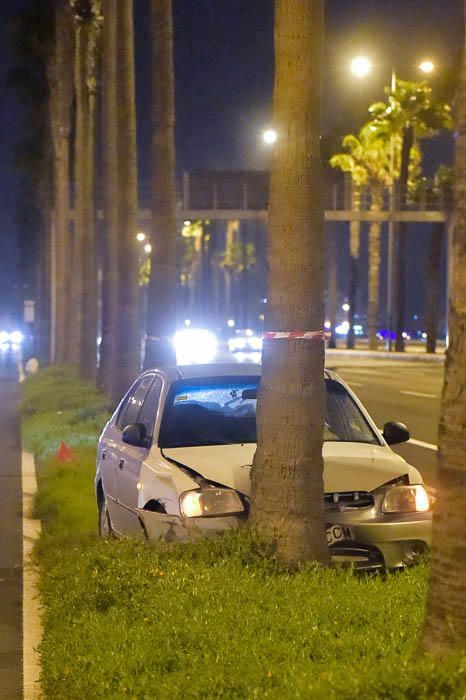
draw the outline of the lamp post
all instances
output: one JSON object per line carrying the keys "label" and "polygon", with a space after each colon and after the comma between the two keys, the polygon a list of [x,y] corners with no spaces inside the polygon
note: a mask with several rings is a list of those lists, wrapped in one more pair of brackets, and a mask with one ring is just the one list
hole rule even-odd
{"label": "lamp post", "polygon": [[[386,347],[389,351],[393,350],[392,332],[393,328],[393,292],[395,228],[394,214],[396,207],[395,164],[395,135],[392,133],[390,137],[390,179],[391,183],[389,197],[388,244],[387,277],[387,336]],[[351,61],[350,68],[352,74],[358,79],[362,79],[368,76],[373,70],[373,65],[369,58],[361,55],[356,57]],[[392,65],[389,102],[391,109],[394,105],[394,94],[396,90],[397,79],[396,70]],[[418,64],[418,69],[426,75],[432,74],[435,69],[435,65],[430,59],[426,59]]]}

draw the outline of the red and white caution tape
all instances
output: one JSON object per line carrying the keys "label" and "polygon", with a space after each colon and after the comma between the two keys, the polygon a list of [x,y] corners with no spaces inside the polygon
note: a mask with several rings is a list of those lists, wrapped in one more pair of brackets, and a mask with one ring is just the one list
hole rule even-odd
{"label": "red and white caution tape", "polygon": [[281,339],[294,339],[317,340],[325,340],[327,334],[322,330],[317,331],[283,331],[278,332],[270,331],[264,331],[262,335],[264,340]]}

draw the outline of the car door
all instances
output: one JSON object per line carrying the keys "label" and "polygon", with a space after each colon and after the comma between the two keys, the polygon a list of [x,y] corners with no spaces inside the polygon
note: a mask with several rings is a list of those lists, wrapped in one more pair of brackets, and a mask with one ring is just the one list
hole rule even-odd
{"label": "car door", "polygon": [[138,486],[142,464],[148,458],[162,387],[162,378],[157,374],[152,376],[150,385],[143,399],[136,421],[131,421],[144,424],[148,438],[146,447],[140,447],[124,444],[121,452],[122,464],[121,461],[118,476],[119,500],[120,506],[124,508],[126,513],[131,513],[127,526],[132,534],[139,533],[141,528],[137,512],[139,495]]}
{"label": "car door", "polygon": [[126,405],[119,415],[115,425],[117,436],[115,454],[115,499],[112,523],[117,531],[126,534],[134,534],[141,531],[140,525],[134,505],[133,490],[137,492],[137,484],[141,462],[147,452],[146,448],[129,446],[122,442],[122,431],[128,424],[138,422],[139,414],[145,398],[154,379],[154,372],[143,375],[135,385],[128,398]]}

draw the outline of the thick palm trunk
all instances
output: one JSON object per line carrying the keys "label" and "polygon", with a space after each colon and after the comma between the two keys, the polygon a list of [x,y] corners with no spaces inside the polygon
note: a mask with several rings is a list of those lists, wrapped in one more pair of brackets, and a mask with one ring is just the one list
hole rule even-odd
{"label": "thick palm trunk", "polygon": [[465,448],[466,442],[466,238],[466,46],[461,79],[457,95],[455,206],[455,223],[453,232],[451,293],[449,304],[449,343],[446,362],[439,435],[438,469],[439,481],[438,498],[434,517],[431,572],[425,623],[421,640],[421,649],[435,655],[442,655],[456,648],[463,649],[466,642],[466,618],[465,611],[466,589],[466,474]]}
{"label": "thick palm trunk", "polygon": [[[380,254],[380,245],[381,223],[373,221],[370,226],[368,238],[369,254],[368,295],[368,324],[369,350],[378,350],[377,330],[378,324],[379,300]],[[380,211],[382,204],[382,195],[380,187],[374,185],[372,191],[371,211],[375,212]]]}
{"label": "thick palm trunk", "polygon": [[138,254],[136,237],[138,221],[135,90],[134,55],[133,6],[132,0],[119,0],[115,5],[117,16],[117,83],[118,125],[119,189],[118,200],[119,204],[118,271],[118,294],[117,301],[118,309],[114,363],[114,382],[112,388],[112,396],[115,401],[119,399],[137,375],[141,367],[140,346],[140,324],[138,298]]}
{"label": "thick palm trunk", "polygon": [[103,48],[102,123],[102,138],[104,222],[102,248],[102,338],[100,350],[99,373],[99,386],[110,396],[114,396],[113,386],[116,381],[116,356],[116,339],[118,308],[117,290],[118,286],[118,242],[119,230],[118,201],[118,162],[117,143],[118,137],[117,110],[117,31],[116,0],[104,0]]}
{"label": "thick palm trunk", "polygon": [[[349,327],[347,337],[347,349],[354,349],[354,327],[356,307],[356,302],[359,280],[358,265],[359,261],[361,224],[359,220],[354,220],[350,222],[350,275],[348,295],[348,300],[349,308],[348,317]],[[359,212],[361,207],[361,189],[354,181],[352,184],[352,212]]]}
{"label": "thick palm trunk", "polygon": [[145,367],[160,367],[174,365],[176,361],[172,338],[176,329],[176,294],[177,290],[175,152],[174,129],[175,119],[173,45],[172,0],[152,0],[153,86],[152,124],[153,130],[152,157],[152,223],[153,239],[149,288]]}
{"label": "thick palm trunk", "polygon": [[83,196],[84,200],[82,242],[83,247],[82,292],[82,317],[80,371],[82,377],[92,381],[96,381],[97,349],[96,342],[97,336],[98,310],[97,254],[95,216],[95,139],[97,87],[99,70],[98,63],[101,23],[101,0],[90,0],[90,18],[85,24],[87,50],[86,54],[84,87],[87,104],[86,112],[87,116],[86,122],[83,126],[84,131],[83,170]]}
{"label": "thick palm trunk", "polygon": [[89,217],[86,195],[86,165],[85,161],[88,113],[88,102],[86,98],[86,65],[88,44],[87,35],[81,20],[75,18],[75,64],[74,73],[76,100],[76,120],[75,131],[74,168],[75,193],[74,202],[74,225],[72,273],[72,301],[70,331],[71,338],[70,349],[70,361],[79,368],[82,354],[83,304],[83,287],[84,283],[83,270],[86,258],[85,243],[85,230]]}
{"label": "thick palm trunk", "polygon": [[436,351],[439,321],[439,304],[440,282],[440,267],[444,234],[444,223],[438,223],[433,226],[431,234],[427,270],[426,301],[426,330],[427,334],[426,349],[427,353],[434,354]]}
{"label": "thick palm trunk", "polygon": [[54,247],[52,251],[55,287],[53,291],[54,305],[53,336],[52,343],[53,347],[52,358],[55,362],[62,363],[68,360],[70,289],[70,238],[69,221],[70,199],[69,194],[70,168],[69,159],[71,120],[71,111],[73,95],[73,27],[71,10],[67,0],[62,0],[55,5],[55,30],[53,50],[48,62],[48,81],[50,93],[50,117],[54,162]]}
{"label": "thick palm trunk", "polygon": [[[407,222],[399,222],[396,228],[396,233],[394,243],[394,315],[396,336],[395,341],[395,351],[404,352],[405,346],[403,335],[405,328],[406,302],[406,276]],[[414,127],[406,127],[403,131],[402,142],[399,187],[399,209],[406,209],[408,197],[408,180],[410,155],[414,140]]]}
{"label": "thick palm trunk", "polygon": [[[274,118],[280,135],[274,157],[270,195],[268,260],[269,270],[266,329],[272,331],[321,331],[323,324],[323,208],[319,137],[322,46],[324,15],[322,2],[304,2],[300,0],[275,0],[275,45],[276,67],[274,98]],[[292,567],[305,560],[328,561],[328,551],[323,524],[323,472],[322,445],[325,410],[324,365],[324,345],[322,340],[265,340],[263,355],[263,369],[258,406],[258,444],[252,471],[251,524],[261,535],[275,543],[281,561]]]}

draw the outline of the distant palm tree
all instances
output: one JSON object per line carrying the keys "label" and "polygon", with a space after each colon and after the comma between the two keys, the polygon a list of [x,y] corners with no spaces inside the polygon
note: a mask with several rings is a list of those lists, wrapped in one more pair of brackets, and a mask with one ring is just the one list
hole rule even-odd
{"label": "distant palm tree", "polygon": [[152,39],[153,53],[152,126],[153,130],[152,153],[152,248],[149,287],[145,367],[162,367],[177,364],[172,340],[176,327],[176,304],[178,277],[176,255],[176,232],[175,141],[174,137],[175,117],[175,91],[174,80],[172,0],[152,0]]}
{"label": "distant palm tree", "polygon": [[[438,472],[439,485],[434,516],[430,580],[425,622],[420,644],[421,650],[436,656],[444,656],[452,651],[464,651],[466,640],[466,618],[465,611],[466,589],[466,465],[465,457],[466,433],[466,281],[465,273],[466,265],[466,42],[465,38],[461,77],[457,93],[456,116],[455,213],[451,255],[452,259],[451,293],[449,303],[449,344],[447,352],[439,431]],[[466,6],[465,2],[465,26],[466,22]]]}
{"label": "distant palm tree", "polygon": [[[378,102],[369,108],[373,123],[378,128],[384,129],[387,134],[392,134],[401,140],[401,149],[398,182],[398,205],[400,209],[406,209],[409,199],[409,169],[412,149],[417,139],[435,135],[441,129],[451,127],[451,110],[447,104],[435,99],[427,82],[413,82],[397,80],[395,90],[387,89],[388,103]],[[404,351],[404,341],[403,334],[405,323],[405,309],[406,305],[405,282],[406,239],[407,227],[406,222],[399,222],[395,238],[394,257],[395,272],[394,277],[394,291],[393,295],[396,339],[394,348],[398,351]]]}
{"label": "distant palm tree", "polygon": [[73,92],[73,44],[74,40],[72,14],[68,0],[56,0],[54,4],[55,20],[53,41],[47,64],[47,73],[49,92],[50,129],[53,143],[54,177],[54,216],[53,239],[54,244],[52,252],[54,274],[52,296],[54,300],[53,345],[53,362],[64,363],[70,359],[70,349],[69,345],[71,312],[71,297],[69,292],[71,279],[71,236],[69,224],[70,206],[70,166],[69,161]]}
{"label": "distant palm tree", "polygon": [[[342,144],[348,151],[330,157],[330,166],[339,168],[344,172],[350,173],[353,185],[353,191],[360,191],[362,186],[368,186],[371,198],[371,211],[376,212],[382,208],[382,188],[390,183],[390,165],[389,142],[383,133],[373,129],[370,124],[365,124],[357,135],[350,134],[344,137]],[[371,222],[369,230],[368,315],[369,349],[377,349],[377,333],[379,301],[380,245],[381,222],[375,220]],[[350,225],[350,249],[352,264],[352,269],[349,298],[350,312],[350,322],[348,347],[354,347],[354,310],[356,298],[357,262],[359,254],[360,221],[352,221]],[[352,203],[352,211],[358,211],[360,207],[360,195]]]}
{"label": "distant palm tree", "polygon": [[[323,1],[275,0],[275,58],[274,121],[279,134],[272,171],[269,214],[268,281],[266,329],[270,331],[321,331],[323,327],[323,229],[324,219],[319,130],[324,8]],[[265,340],[263,355],[263,368],[257,413],[258,443],[252,469],[251,524],[261,535],[275,543],[280,560],[293,568],[304,560],[329,561],[323,521],[323,476],[322,443],[325,412],[324,361],[324,345],[322,339],[312,340]]]}

